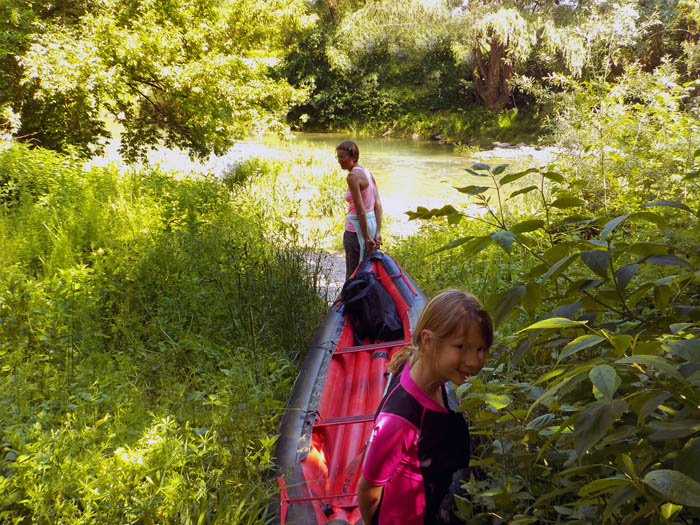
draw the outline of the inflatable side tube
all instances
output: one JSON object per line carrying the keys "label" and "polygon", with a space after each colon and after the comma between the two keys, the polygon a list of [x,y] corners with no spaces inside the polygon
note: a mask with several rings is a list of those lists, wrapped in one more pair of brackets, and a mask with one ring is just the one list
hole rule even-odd
{"label": "inflatable side tube", "polygon": [[[297,467],[310,451],[310,439],[319,399],[323,385],[328,364],[336,346],[338,338],[345,322],[341,312],[342,307],[332,306],[321,324],[302,364],[280,423],[280,432],[275,451],[276,476],[282,474],[287,476],[287,485],[290,497],[303,497],[303,494],[296,494],[295,486],[301,486],[304,482],[302,469]],[[280,501],[278,493],[267,510],[279,522]],[[316,519],[312,508],[308,506],[309,515],[305,517],[297,516],[295,520],[304,518],[298,523],[315,523]],[[306,506],[298,505],[296,509],[300,510]]]}

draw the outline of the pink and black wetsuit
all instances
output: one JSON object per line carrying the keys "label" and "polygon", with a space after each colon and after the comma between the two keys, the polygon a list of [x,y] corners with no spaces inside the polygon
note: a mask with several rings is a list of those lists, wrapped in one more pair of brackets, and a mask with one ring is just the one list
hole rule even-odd
{"label": "pink and black wetsuit", "polygon": [[[394,524],[405,525],[459,523],[452,514],[453,495],[450,487],[454,480],[458,487],[460,479],[468,478],[469,448],[469,436],[468,425],[462,415],[441,406],[429,397],[411,378],[409,366],[405,365],[394,377],[379,407],[375,421],[375,425],[363,468],[363,476],[371,484],[384,486],[381,500],[372,522],[379,525]],[[446,395],[443,386],[443,396],[447,407]]]}

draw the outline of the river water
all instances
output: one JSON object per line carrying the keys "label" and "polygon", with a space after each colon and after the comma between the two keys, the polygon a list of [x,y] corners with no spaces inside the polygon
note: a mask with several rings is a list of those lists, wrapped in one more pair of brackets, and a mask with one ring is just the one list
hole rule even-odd
{"label": "river water", "polygon": [[[163,169],[214,174],[220,176],[231,170],[234,165],[249,157],[284,158],[290,155],[290,150],[297,148],[316,150],[333,155],[336,145],[345,140],[353,140],[359,145],[360,163],[372,172],[379,188],[385,213],[395,225],[394,233],[409,234],[418,225],[414,222],[409,224],[405,212],[421,206],[429,208],[440,207],[446,204],[468,204],[468,197],[457,192],[453,186],[478,185],[488,185],[489,179],[471,175],[463,169],[477,162],[485,162],[493,166],[504,163],[511,165],[513,169],[525,168],[541,162],[548,151],[539,151],[523,145],[518,148],[497,148],[491,151],[479,152],[467,157],[456,153],[454,146],[426,140],[413,140],[409,138],[381,138],[328,133],[295,133],[286,140],[273,136],[262,136],[238,142],[224,155],[219,157],[213,156],[203,162],[192,161],[184,151],[162,148],[148,154],[148,163],[160,165]],[[90,164],[101,165],[120,160],[117,152],[120,141],[116,139],[109,143],[104,156],[94,159]]]}

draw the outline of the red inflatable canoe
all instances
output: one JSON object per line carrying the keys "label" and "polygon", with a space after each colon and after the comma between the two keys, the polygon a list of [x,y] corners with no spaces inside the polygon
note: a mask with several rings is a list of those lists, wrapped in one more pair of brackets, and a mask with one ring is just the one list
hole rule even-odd
{"label": "red inflatable canoe", "polygon": [[375,412],[384,393],[388,378],[386,365],[393,354],[410,341],[412,330],[425,303],[425,296],[389,255],[374,251],[369,260],[365,260],[358,271],[372,270],[379,281],[392,298],[403,324],[403,337],[394,341],[356,345],[340,301],[333,305],[321,325],[303,363],[282,419],[276,453],[280,491],[278,499],[270,506],[276,521],[284,525],[333,524],[354,524],[361,520],[357,498],[357,486]]}

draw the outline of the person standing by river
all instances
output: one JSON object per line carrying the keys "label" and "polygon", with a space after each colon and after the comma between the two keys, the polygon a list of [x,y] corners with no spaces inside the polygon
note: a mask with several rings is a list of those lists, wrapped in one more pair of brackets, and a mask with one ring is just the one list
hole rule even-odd
{"label": "person standing by river", "polygon": [[347,180],[348,188],[344,197],[349,205],[343,240],[343,246],[346,256],[346,281],[366,254],[378,248],[381,244],[382,205],[376,184],[369,170],[359,165],[359,149],[353,141],[345,141],[336,147],[336,157],[342,169],[348,171]]}

